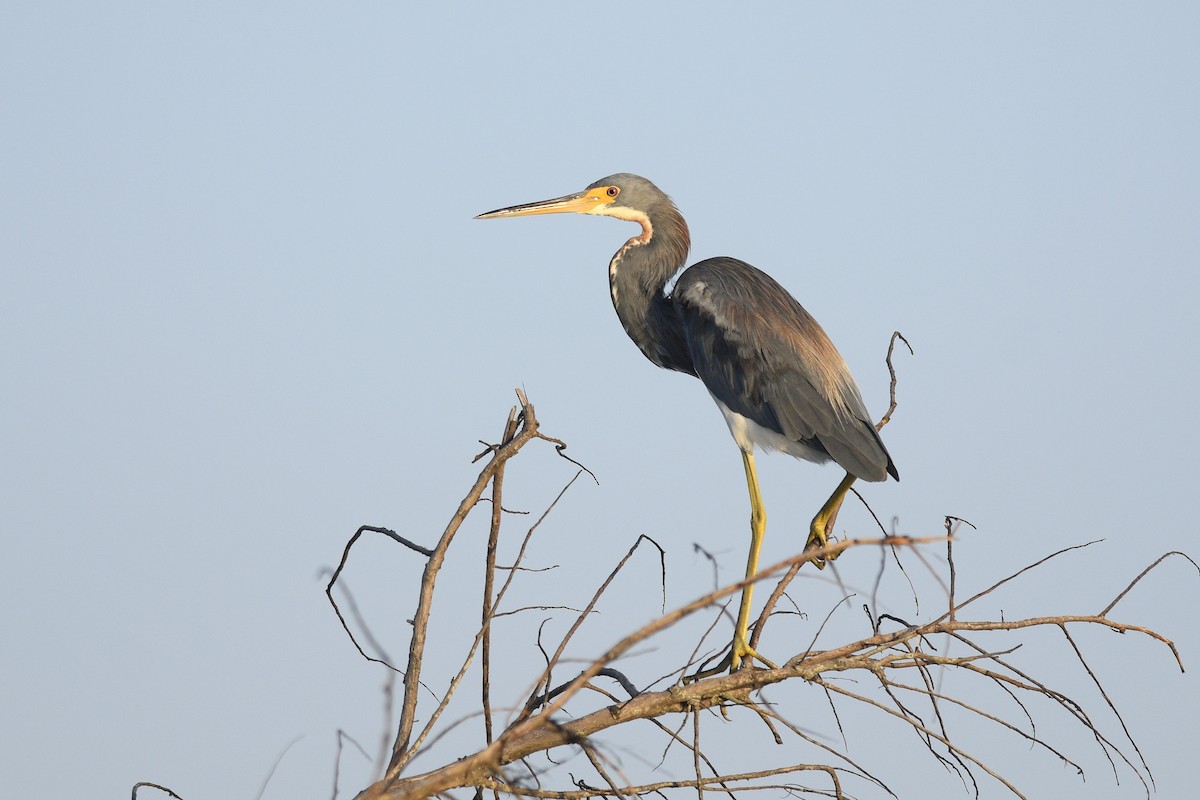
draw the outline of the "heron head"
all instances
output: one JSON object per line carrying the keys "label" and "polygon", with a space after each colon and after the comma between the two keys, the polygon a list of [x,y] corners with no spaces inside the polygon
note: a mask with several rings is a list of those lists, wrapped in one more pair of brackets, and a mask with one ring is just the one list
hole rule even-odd
{"label": "heron head", "polygon": [[666,195],[647,179],[628,173],[618,173],[594,182],[582,191],[555,198],[503,208],[478,215],[476,219],[485,219],[559,213],[577,213],[615,217],[640,222],[651,208],[659,202],[667,200]]}

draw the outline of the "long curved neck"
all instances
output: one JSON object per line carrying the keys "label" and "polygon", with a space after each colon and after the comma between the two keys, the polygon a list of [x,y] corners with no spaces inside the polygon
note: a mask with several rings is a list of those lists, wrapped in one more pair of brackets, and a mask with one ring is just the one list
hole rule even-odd
{"label": "long curved neck", "polygon": [[643,233],[632,238],[613,256],[609,267],[610,289],[614,307],[625,331],[648,359],[660,367],[695,374],[673,303],[664,293],[665,285],[685,264],[690,244],[689,232],[683,217],[669,200],[645,213],[623,209],[620,218],[641,223]]}

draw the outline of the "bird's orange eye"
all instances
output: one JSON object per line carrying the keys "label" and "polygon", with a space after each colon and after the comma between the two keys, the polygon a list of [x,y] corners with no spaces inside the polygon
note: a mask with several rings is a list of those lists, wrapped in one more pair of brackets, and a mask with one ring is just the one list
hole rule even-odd
{"label": "bird's orange eye", "polygon": [[620,189],[615,186],[611,186],[607,188],[606,192],[609,197],[616,197],[620,193]]}

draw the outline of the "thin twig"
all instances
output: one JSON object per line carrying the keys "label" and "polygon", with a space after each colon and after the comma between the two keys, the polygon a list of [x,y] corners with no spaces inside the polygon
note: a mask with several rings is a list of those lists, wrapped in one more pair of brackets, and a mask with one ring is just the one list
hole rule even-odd
{"label": "thin twig", "polygon": [[368,655],[359,643],[350,628],[332,592],[347,564],[350,552],[354,545],[364,533],[377,533],[385,535],[410,549],[429,557],[433,552],[414,543],[389,529],[376,526],[363,525],[352,535],[345,545],[338,566],[332,572],[325,588],[326,595],[340,623],[357,650],[366,660],[381,664],[388,668],[400,672],[398,668],[394,667],[382,649],[370,634],[348,590],[343,586],[343,591],[346,595],[353,614],[360,623],[373,647],[381,654],[383,658],[378,658]]}
{"label": "thin twig", "polygon": [[1121,714],[1087,661],[1065,624],[1058,626],[1080,662],[1107,705],[1117,720],[1127,740],[1133,748],[1151,785],[1147,787],[1148,792],[1155,783],[1152,772],[1145,758],[1136,742],[1132,736]]}
{"label": "thin twig", "polygon": [[156,789],[161,791],[178,800],[183,800],[180,796],[170,789],[162,785],[150,782],[142,781],[134,784],[132,788],[132,792],[131,796],[132,800],[137,800],[138,792],[140,788],[145,787]]}
{"label": "thin twig", "polygon": [[889,395],[890,401],[887,411],[876,425],[876,431],[880,430],[890,422],[893,413],[897,406],[896,394],[897,380],[897,375],[892,360],[893,352],[897,339],[904,342],[911,355],[915,356],[912,346],[904,336],[898,331],[894,331],[890,339],[886,358],[885,360],[888,368],[890,379]]}
{"label": "thin twig", "polygon": [[293,746],[305,737],[301,735],[294,738],[286,745],[278,755],[272,764],[256,796],[256,800],[261,800],[264,793],[280,763]]}
{"label": "thin twig", "polygon": [[[493,725],[490,696],[491,654],[491,623],[494,616],[493,595],[496,567],[496,553],[502,519],[502,496],[504,469],[502,464],[493,475],[491,500],[492,512],[485,554],[484,582],[481,617],[482,638],[481,643],[481,698],[486,744],[493,742]],[[517,407],[512,407],[509,413],[501,440],[502,444],[511,441],[517,430]],[[499,800],[499,794],[494,792],[495,800]]]}
{"label": "thin twig", "polygon": [[338,729],[333,774],[333,783],[331,800],[336,800],[338,792],[341,756],[344,748],[343,741],[350,741],[368,761],[372,760],[363,747],[352,737],[341,729]]}
{"label": "thin twig", "polygon": [[760,639],[765,629],[766,622],[780,598],[784,593],[791,582],[799,572],[802,564],[793,564],[784,574],[777,583],[763,607],[759,617],[753,628],[753,633],[749,643],[750,649],[757,650]]}
{"label": "thin twig", "polygon": [[1200,565],[1196,561],[1186,554],[1178,551],[1169,551],[1161,556],[1147,567],[1123,590],[1118,594],[1114,600],[1099,613],[1099,616],[1107,616],[1110,611],[1132,590],[1134,586],[1161,563],[1171,556],[1178,556],[1184,558],[1189,562],[1200,572]]}

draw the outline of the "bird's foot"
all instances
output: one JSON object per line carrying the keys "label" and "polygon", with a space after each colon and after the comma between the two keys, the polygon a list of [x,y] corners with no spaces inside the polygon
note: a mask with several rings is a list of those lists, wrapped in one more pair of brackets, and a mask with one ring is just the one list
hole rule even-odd
{"label": "bird's foot", "polygon": [[[814,518],[810,526],[810,532],[804,550],[822,550],[829,547],[832,540],[837,518],[846,494],[855,480],[855,476],[847,472],[845,477]],[[831,553],[812,557],[812,561],[818,569],[823,569],[827,562],[835,560],[844,548],[840,548]]]}
{"label": "bird's foot", "polygon": [[[822,520],[818,517],[814,519],[810,527],[810,531],[804,550],[821,550],[827,547],[832,539],[832,530],[834,526],[834,519]],[[827,562],[835,560],[841,553],[834,553],[823,556],[817,556],[812,559],[812,563],[819,569],[823,570]]]}
{"label": "bird's foot", "polygon": [[759,654],[741,637],[735,637],[729,649],[721,660],[714,667],[698,670],[697,672],[683,678],[684,683],[690,683],[718,675],[727,671],[732,673],[750,666],[755,660],[769,669],[778,669],[775,664]]}

